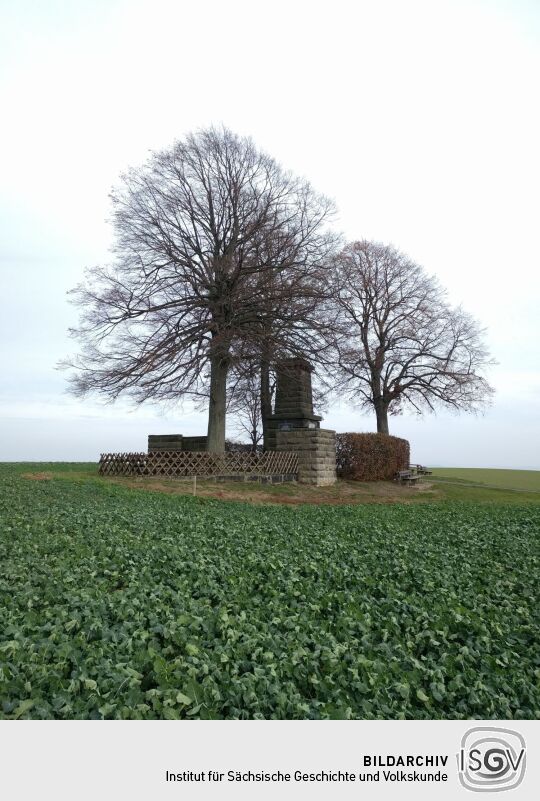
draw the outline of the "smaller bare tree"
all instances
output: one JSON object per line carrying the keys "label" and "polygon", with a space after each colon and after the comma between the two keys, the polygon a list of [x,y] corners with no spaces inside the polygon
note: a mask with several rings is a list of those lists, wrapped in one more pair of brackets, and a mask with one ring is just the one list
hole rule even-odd
{"label": "smaller bare tree", "polygon": [[[247,434],[253,453],[260,448],[267,450],[267,442],[265,438],[265,429],[269,418],[272,414],[277,384],[276,364],[260,362],[256,353],[251,355],[251,361],[246,355],[240,365],[233,369],[228,390],[229,398],[228,411],[233,417],[232,429],[236,435],[245,438]],[[328,376],[321,371],[320,375],[315,373],[312,393],[314,408],[319,415],[326,410],[333,388]],[[305,354],[301,352],[293,354],[289,351],[279,354],[276,361],[280,363],[279,371],[283,374],[295,376],[294,368],[289,374],[280,357],[286,358],[293,355],[305,358]],[[261,392],[262,381],[267,385],[267,397]],[[268,402],[267,411],[265,415],[263,402],[266,397]]]}
{"label": "smaller bare tree", "polygon": [[342,381],[355,403],[376,410],[377,432],[388,433],[388,414],[399,414],[406,406],[417,411],[433,410],[438,405],[473,412],[489,401],[493,390],[482,373],[492,362],[483,341],[483,331],[474,319],[462,309],[450,307],[446,299],[446,293],[435,279],[393,247],[360,240],[346,246],[339,256],[329,290],[331,308],[335,321],[335,351]]}
{"label": "smaller bare tree", "polygon": [[[232,428],[237,435],[243,439],[247,437],[252,452],[256,453],[263,443],[263,429],[261,407],[260,375],[253,363],[243,366],[242,370],[233,377],[229,392],[228,412],[233,416]],[[272,385],[270,385],[270,393],[272,393]]]}

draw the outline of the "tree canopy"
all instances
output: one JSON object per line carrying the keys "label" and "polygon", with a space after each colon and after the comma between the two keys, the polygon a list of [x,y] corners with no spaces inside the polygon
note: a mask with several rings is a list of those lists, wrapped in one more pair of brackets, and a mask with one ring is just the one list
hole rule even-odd
{"label": "tree canopy", "polygon": [[79,396],[94,391],[111,400],[126,394],[137,402],[192,399],[208,403],[208,451],[224,451],[226,408],[244,413],[252,443],[267,442],[267,420],[272,411],[272,364],[286,356],[306,357],[320,367],[321,387],[347,394],[355,404],[375,409],[378,432],[388,433],[388,416],[406,409],[432,410],[438,405],[470,411],[489,401],[492,391],[483,373],[490,363],[480,326],[463,309],[452,307],[437,281],[395,248],[370,241],[352,242],[339,251],[340,236],[329,227],[335,210],[333,202],[259,150],[249,138],[241,137],[224,128],[210,128],[190,134],[170,148],[152,154],[143,166],[127,170],[112,193],[114,240],[112,263],[87,270],[85,281],[72,290],[72,299],[81,309],[80,325],[71,332],[81,343],[79,354],[63,364],[71,369],[71,388]]}
{"label": "tree canopy", "polygon": [[357,405],[375,409],[378,432],[388,433],[388,414],[397,414],[407,407],[417,411],[434,410],[437,405],[469,411],[477,409],[488,401],[493,391],[482,373],[491,362],[483,340],[483,331],[472,317],[460,307],[451,307],[438,281],[393,247],[366,241],[357,241],[346,246],[337,259],[328,290],[329,305],[335,315],[334,347],[342,385]]}
{"label": "tree canopy", "polygon": [[115,240],[113,264],[88,270],[85,282],[73,290],[73,300],[82,309],[80,326],[72,332],[83,345],[78,356],[67,364],[75,369],[71,378],[72,390],[81,396],[92,390],[112,399],[126,393],[138,401],[209,397],[208,450],[220,451],[224,449],[227,375],[234,359],[247,350],[285,348],[309,342],[307,312],[317,300],[316,277],[333,246],[334,238],[326,225],[333,212],[333,203],[313,190],[309,183],[283,170],[272,158],[258,150],[250,139],[240,137],[225,129],[210,128],[190,135],[167,150],[153,154],[144,166],[127,171],[112,194]]}

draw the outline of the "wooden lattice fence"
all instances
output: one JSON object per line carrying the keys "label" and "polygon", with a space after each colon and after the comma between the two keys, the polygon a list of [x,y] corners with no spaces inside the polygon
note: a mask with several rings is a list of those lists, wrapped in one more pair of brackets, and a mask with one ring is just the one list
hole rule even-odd
{"label": "wooden lattice fence", "polygon": [[296,453],[270,451],[258,454],[246,453],[221,453],[176,451],[146,453],[109,453],[101,454],[99,465],[100,475],[121,476],[153,476],[186,477],[190,476],[205,477],[217,476],[222,477],[243,475],[248,476],[295,476],[298,472],[298,457]]}

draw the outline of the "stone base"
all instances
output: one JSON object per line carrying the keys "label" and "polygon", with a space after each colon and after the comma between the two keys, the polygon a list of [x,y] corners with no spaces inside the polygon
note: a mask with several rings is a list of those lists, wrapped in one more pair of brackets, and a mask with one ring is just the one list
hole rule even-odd
{"label": "stone base", "polygon": [[276,435],[278,431],[294,431],[298,429],[308,429],[310,430],[319,429],[319,422],[322,418],[312,414],[308,416],[302,413],[293,413],[284,415],[273,415],[267,419],[267,450],[277,450],[277,442]]}
{"label": "stone base", "polygon": [[335,431],[323,429],[297,429],[289,431],[276,431],[276,451],[290,451],[298,453],[299,466],[298,479],[299,483],[310,484],[318,486],[333,485],[336,481],[336,456]]}

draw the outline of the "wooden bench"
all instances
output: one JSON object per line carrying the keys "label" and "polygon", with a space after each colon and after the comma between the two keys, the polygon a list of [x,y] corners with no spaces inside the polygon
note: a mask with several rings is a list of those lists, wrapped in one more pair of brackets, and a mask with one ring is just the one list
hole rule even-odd
{"label": "wooden bench", "polygon": [[397,471],[395,475],[395,480],[401,483],[406,483],[410,486],[417,483],[420,477],[419,475],[415,474],[410,470],[404,470],[400,471]]}
{"label": "wooden bench", "polygon": [[426,467],[419,464],[411,464],[409,470],[419,476],[428,475],[432,475],[432,471],[427,469]]}

